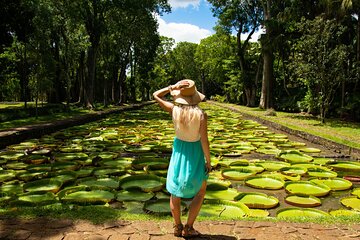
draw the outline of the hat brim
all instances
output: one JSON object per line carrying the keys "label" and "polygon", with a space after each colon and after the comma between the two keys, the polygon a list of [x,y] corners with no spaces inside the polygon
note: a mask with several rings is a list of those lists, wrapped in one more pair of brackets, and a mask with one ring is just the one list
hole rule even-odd
{"label": "hat brim", "polygon": [[201,102],[205,99],[205,95],[197,91],[191,96],[183,96],[179,90],[173,90],[171,94],[174,98],[174,102],[179,104],[186,105],[196,105]]}

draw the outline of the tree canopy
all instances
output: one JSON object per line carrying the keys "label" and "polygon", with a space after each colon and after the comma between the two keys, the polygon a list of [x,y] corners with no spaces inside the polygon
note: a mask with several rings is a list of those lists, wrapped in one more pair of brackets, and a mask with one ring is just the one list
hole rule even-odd
{"label": "tree canopy", "polygon": [[[360,121],[360,95],[359,91],[360,61],[360,5],[358,1],[348,0],[305,1],[301,0],[263,0],[209,1],[214,16],[218,18],[215,34],[204,39],[199,43],[182,42],[175,44],[174,39],[159,35],[156,14],[163,14],[171,11],[167,0],[147,0],[96,1],[14,0],[0,3],[0,101],[43,101],[51,103],[78,103],[85,107],[92,108],[96,102],[105,105],[150,100],[152,92],[160,87],[172,84],[183,78],[192,78],[197,84],[199,89],[206,94],[207,98],[266,109],[271,108],[284,111],[303,111],[317,115],[323,120],[328,117],[342,117]],[[257,42],[250,41],[251,36],[262,28],[264,32]]]}

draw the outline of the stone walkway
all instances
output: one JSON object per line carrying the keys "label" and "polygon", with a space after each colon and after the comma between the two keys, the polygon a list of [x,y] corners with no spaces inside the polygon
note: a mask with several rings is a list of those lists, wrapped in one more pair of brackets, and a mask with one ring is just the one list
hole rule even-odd
{"label": "stone walkway", "polygon": [[[41,239],[52,240],[154,240],[162,240],[183,239],[172,236],[172,223],[168,221],[115,221],[97,225],[84,221],[58,220],[42,218],[36,219],[0,219],[0,239],[5,240],[37,240]],[[281,222],[249,221],[206,221],[196,222],[194,227],[205,235],[192,239],[237,240],[312,240],[316,239],[327,240],[351,240],[360,239],[360,224],[344,225],[325,225],[306,223],[293,223]]]}

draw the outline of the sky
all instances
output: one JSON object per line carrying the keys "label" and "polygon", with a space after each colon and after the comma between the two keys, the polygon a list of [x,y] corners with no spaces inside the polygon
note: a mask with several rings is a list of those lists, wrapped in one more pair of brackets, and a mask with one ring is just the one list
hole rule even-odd
{"label": "sky", "polygon": [[[215,33],[213,29],[217,22],[217,18],[213,17],[211,10],[211,4],[204,0],[169,0],[172,10],[169,14],[164,13],[162,16],[158,16],[159,30],[160,35],[173,38],[176,43],[183,41],[191,42],[196,43],[200,43],[201,39],[205,38]],[[255,33],[252,38],[252,41],[256,41],[259,33]],[[242,36],[245,40],[245,36]]]}

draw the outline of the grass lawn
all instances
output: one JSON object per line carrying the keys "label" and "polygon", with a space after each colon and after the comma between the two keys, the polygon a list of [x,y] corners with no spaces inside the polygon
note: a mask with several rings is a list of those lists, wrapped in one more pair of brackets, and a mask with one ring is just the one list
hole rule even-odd
{"label": "grass lawn", "polygon": [[297,113],[276,112],[276,116],[265,116],[266,111],[259,108],[251,108],[243,106],[232,104],[225,104],[235,108],[247,114],[251,115],[270,121],[274,122],[292,129],[307,132],[314,135],[322,137],[329,140],[355,148],[360,148],[360,123],[342,121],[338,119],[326,119],[326,121],[323,125],[318,118]]}
{"label": "grass lawn", "polygon": [[[70,111],[66,112],[61,112],[44,115],[36,117],[35,116],[31,117],[25,117],[23,118],[0,122],[0,131],[5,130],[11,128],[19,127],[27,125],[39,124],[49,122],[66,119],[69,118],[76,116],[92,113],[99,111],[119,108],[116,106],[110,106],[106,108],[100,106],[95,109],[97,110],[90,110],[88,109],[71,106]],[[2,103],[0,105],[0,109],[3,108],[11,108],[18,109],[23,107],[23,103],[6,104]],[[6,105],[7,107],[4,106]]]}
{"label": "grass lawn", "polygon": [[[122,209],[113,208],[109,206],[93,206],[64,205],[56,204],[40,207],[0,208],[0,216],[12,218],[21,218],[32,219],[45,216],[50,218],[59,219],[86,220],[96,224],[114,220],[144,220],[159,221],[163,220],[172,221],[172,217],[168,214],[164,215],[148,214],[144,214],[141,208],[134,209],[129,212]],[[349,216],[336,216],[320,217],[316,218],[312,217],[285,218],[265,217],[246,217],[242,218],[224,217],[219,218],[218,216],[198,216],[197,221],[206,221],[210,220],[217,221],[230,220],[253,221],[262,221],[279,222],[284,221],[289,222],[308,223],[331,224],[357,224],[360,220],[360,214]],[[185,222],[188,213],[182,216],[182,218]]]}

